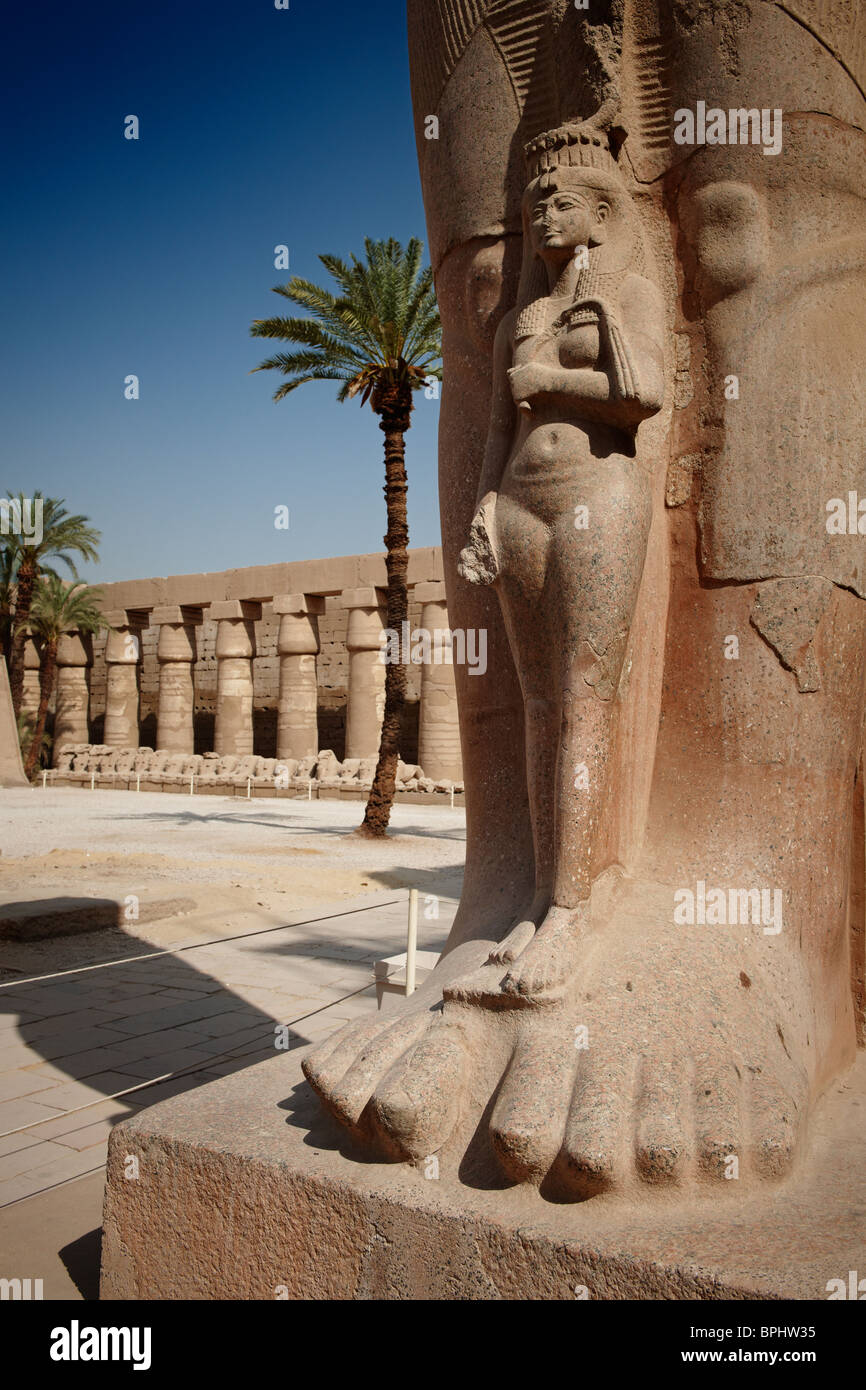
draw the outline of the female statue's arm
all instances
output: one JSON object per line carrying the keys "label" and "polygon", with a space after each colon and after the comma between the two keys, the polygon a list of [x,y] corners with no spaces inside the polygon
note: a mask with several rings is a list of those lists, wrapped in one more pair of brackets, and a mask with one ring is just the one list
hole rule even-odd
{"label": "female statue's arm", "polygon": [[515,315],[512,310],[500,323],[495,339],[493,361],[493,380],[490,421],[476,500],[475,514],[470,529],[469,541],[458,559],[458,572],[471,583],[491,584],[499,573],[493,522],[496,496],[513,442],[516,419],[515,402],[508,383],[508,369],[512,351],[512,337]]}
{"label": "female statue's arm", "polygon": [[601,368],[570,368],[533,361],[508,372],[511,388],[523,411],[532,412],[534,400],[558,397],[572,406],[578,400],[586,415],[624,426],[633,426],[661,409],[664,393],[663,337],[664,333],[663,307],[660,293],[644,277],[630,276],[625,283],[618,312],[604,299],[581,300],[581,307],[593,309],[599,317]]}

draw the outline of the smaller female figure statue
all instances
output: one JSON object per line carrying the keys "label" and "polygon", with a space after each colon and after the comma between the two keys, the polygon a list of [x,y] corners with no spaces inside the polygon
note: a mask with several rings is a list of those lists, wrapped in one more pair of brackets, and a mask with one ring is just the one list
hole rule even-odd
{"label": "smaller female figure statue", "polygon": [[460,556],[459,571],[469,581],[496,585],[524,699],[527,780],[535,855],[535,893],[490,958],[512,966],[501,988],[526,1003],[555,995],[573,972],[586,928],[595,849],[609,796],[614,707],[644,564],[651,514],[650,478],[637,449],[638,424],[662,408],[664,316],[660,293],[644,272],[644,252],[638,219],[610,148],[603,109],[593,120],[540,135],[526,149],[530,179],[523,200],[524,260],[517,305],[500,323],[495,346],[491,419],[470,541]]}

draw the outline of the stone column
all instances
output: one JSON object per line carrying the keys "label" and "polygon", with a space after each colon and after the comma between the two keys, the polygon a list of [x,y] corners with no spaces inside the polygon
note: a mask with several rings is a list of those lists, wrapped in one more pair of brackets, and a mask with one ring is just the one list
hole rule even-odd
{"label": "stone column", "polygon": [[106,695],[103,743],[110,748],[130,749],[139,747],[139,714],[141,645],[139,624],[133,624],[125,610],[106,612],[104,618],[109,627],[105,651],[106,673]]}
{"label": "stone column", "polygon": [[60,751],[66,746],[73,744],[87,744],[89,740],[89,673],[93,660],[91,638],[75,631],[62,635],[58,643],[55,717],[53,751],[53,760],[56,765]]}
{"label": "stone column", "polygon": [[325,612],[325,598],[315,595],[296,594],[274,598],[273,612],[281,617],[278,641],[280,672],[276,755],[278,759],[301,759],[318,753],[316,656],[319,650],[318,617]]}
{"label": "stone column", "polygon": [[28,636],[25,643],[24,660],[24,682],[21,710],[35,717],[37,717],[40,697],[40,653],[32,636]]}
{"label": "stone column", "polygon": [[413,596],[421,605],[421,628],[430,635],[432,659],[421,667],[421,675],[418,762],[428,777],[439,780],[461,781],[463,777],[456,691],[444,582],[424,582],[415,586]]}
{"label": "stone column", "polygon": [[261,617],[261,603],[232,600],[210,605],[209,616],[218,622],[216,645],[217,671],[217,696],[214,741],[214,751],[219,755],[250,756],[253,752],[253,659],[255,655],[255,620]]}
{"label": "stone column", "polygon": [[157,650],[159,666],[159,686],[156,746],[158,750],[192,754],[194,750],[194,665],[196,658],[196,625],[202,623],[201,611],[172,606],[155,608],[150,622],[160,629]]}
{"label": "stone column", "polygon": [[341,605],[349,610],[346,645],[349,653],[349,673],[346,724],[345,757],[354,759],[377,756],[384,710],[386,667],[381,658],[383,622],[379,606],[380,601],[376,588],[370,587],[343,591]]}

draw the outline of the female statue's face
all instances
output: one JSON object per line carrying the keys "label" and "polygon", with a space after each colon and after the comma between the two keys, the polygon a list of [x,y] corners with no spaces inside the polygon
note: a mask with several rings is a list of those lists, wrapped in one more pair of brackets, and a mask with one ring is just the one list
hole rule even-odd
{"label": "female statue's face", "polygon": [[590,200],[582,193],[567,188],[544,191],[534,202],[530,216],[531,235],[534,249],[542,259],[559,261],[569,258],[578,246],[589,246],[591,236],[601,220]]}

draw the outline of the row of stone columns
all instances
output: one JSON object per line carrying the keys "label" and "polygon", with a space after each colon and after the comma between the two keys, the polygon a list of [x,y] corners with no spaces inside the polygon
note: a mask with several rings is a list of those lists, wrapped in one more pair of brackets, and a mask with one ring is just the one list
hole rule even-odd
{"label": "row of stone columns", "polygon": [[[194,752],[194,666],[197,646],[196,629],[204,618],[203,609],[171,606],[144,612],[124,610],[104,614],[109,630],[106,645],[106,700],[103,742],[111,748],[134,748],[139,744],[141,633],[146,626],[158,627],[159,689],[157,719],[157,749],[180,753]],[[318,595],[297,594],[275,598],[272,611],[280,618],[278,641],[279,681],[276,757],[300,760],[318,753],[316,658],[320,648],[318,620],[325,612],[325,599]],[[211,604],[207,615],[216,621],[217,690],[213,750],[219,755],[247,756],[253,753],[253,662],[256,655],[255,622],[262,617],[262,602],[227,601]],[[370,587],[343,592],[341,602],[348,611],[347,646],[349,658],[345,758],[369,758],[377,752],[384,707],[386,666],[382,659],[382,592]],[[418,761],[429,777],[459,779],[461,772],[453,667],[446,662],[422,665]],[[88,740],[90,644],[72,632],[59,641],[54,749]],[[423,583],[413,591],[422,604],[421,627],[432,633],[448,629],[443,583]]]}

